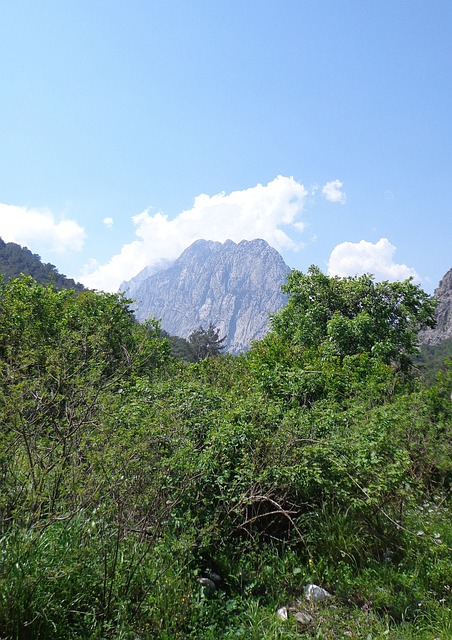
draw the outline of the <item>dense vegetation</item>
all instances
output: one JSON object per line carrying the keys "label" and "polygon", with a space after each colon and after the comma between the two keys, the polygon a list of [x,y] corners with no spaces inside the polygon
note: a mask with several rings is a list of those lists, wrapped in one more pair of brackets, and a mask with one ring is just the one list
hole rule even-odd
{"label": "dense vegetation", "polygon": [[209,357],[217,357],[224,351],[226,344],[227,336],[220,337],[220,329],[210,323],[206,330],[202,325],[192,332],[187,339],[177,336],[172,336],[165,331],[161,329],[161,335],[168,339],[170,345],[171,353],[174,357],[187,362],[199,362]]}
{"label": "dense vegetation", "polygon": [[414,358],[414,363],[419,373],[427,383],[434,384],[437,371],[447,371],[447,364],[452,358],[452,338],[448,338],[435,345],[422,344],[418,355]]}
{"label": "dense vegetation", "polygon": [[[219,639],[362,638],[425,639],[452,637],[452,528],[451,521],[452,439],[451,366],[443,366],[434,385],[427,385],[412,372],[418,330],[433,323],[434,303],[412,283],[376,283],[369,276],[347,279],[329,278],[313,267],[305,274],[293,271],[286,286],[290,304],[273,319],[271,332],[245,355],[208,357],[192,364],[175,358],[157,323],[137,324],[122,296],[54,289],[25,276],[2,284],[0,292],[0,638]],[[304,586],[311,581],[327,589],[335,598],[319,604],[303,600]],[[293,603],[307,616],[302,627],[292,615],[285,622],[275,614],[278,606]],[[222,578],[215,591],[208,588],[216,573]]]}
{"label": "dense vegetation", "polygon": [[4,276],[5,280],[18,277],[22,274],[32,276],[38,283],[45,284],[53,283],[58,288],[72,288],[77,291],[81,291],[85,288],[80,284],[62,274],[60,274],[55,266],[49,263],[43,263],[39,255],[33,253],[28,249],[12,242],[6,243],[0,238],[0,273]]}

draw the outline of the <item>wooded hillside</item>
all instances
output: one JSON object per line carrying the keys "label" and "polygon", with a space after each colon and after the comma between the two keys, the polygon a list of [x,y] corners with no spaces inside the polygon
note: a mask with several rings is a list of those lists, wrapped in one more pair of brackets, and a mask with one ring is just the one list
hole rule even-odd
{"label": "wooded hillside", "polygon": [[79,291],[84,289],[83,285],[59,273],[56,267],[49,263],[43,263],[40,256],[32,253],[29,249],[12,242],[5,243],[0,237],[0,275],[3,275],[6,280],[19,277],[21,274],[32,276],[38,283],[45,284],[52,283],[58,288],[72,288]]}

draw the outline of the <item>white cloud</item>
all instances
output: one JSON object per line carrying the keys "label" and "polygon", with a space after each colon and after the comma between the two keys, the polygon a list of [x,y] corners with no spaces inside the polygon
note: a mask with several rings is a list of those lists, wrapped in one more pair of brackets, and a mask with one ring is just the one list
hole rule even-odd
{"label": "white cloud", "polygon": [[161,259],[176,259],[184,249],[200,238],[224,242],[228,239],[238,242],[244,239],[262,238],[277,249],[298,249],[299,245],[288,235],[290,231],[297,233],[303,230],[303,222],[299,219],[308,193],[304,186],[291,177],[278,176],[266,185],[259,184],[251,188],[227,194],[223,192],[212,196],[202,194],[195,198],[192,208],[182,212],[172,220],[160,212],[152,214],[147,210],[133,217],[138,239],[122,247],[121,251],[106,264],[100,266],[91,273],[82,275],[77,278],[87,286],[108,291],[116,291],[122,281],[130,279],[146,266],[157,264]]}
{"label": "white cloud", "polygon": [[103,220],[104,225],[108,228],[112,228],[114,223],[114,222],[113,218],[109,217],[105,217]]}
{"label": "white cloud", "polygon": [[74,220],[63,219],[58,222],[49,210],[37,210],[24,207],[0,203],[0,237],[6,242],[14,242],[23,246],[30,246],[35,250],[42,250],[58,254],[62,254],[68,251],[80,251],[83,247],[86,236],[85,230]]}
{"label": "white cloud", "polygon": [[339,203],[344,204],[346,201],[346,195],[341,190],[343,186],[343,182],[339,180],[333,180],[325,184],[322,189],[322,193],[326,200],[333,203]]}
{"label": "white cloud", "polygon": [[329,275],[344,277],[359,275],[366,273],[373,274],[377,280],[400,281],[412,277],[419,282],[419,277],[414,269],[404,264],[398,264],[394,262],[394,256],[396,249],[386,238],[382,238],[374,244],[363,240],[357,243],[345,242],[336,246],[331,253],[328,263],[328,271]]}

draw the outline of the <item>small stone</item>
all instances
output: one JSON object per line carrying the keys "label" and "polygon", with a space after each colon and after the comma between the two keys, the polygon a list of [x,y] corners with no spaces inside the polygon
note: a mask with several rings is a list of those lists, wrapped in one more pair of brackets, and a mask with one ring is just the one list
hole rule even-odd
{"label": "small stone", "polygon": [[209,569],[206,573],[207,577],[212,580],[215,584],[219,584],[221,582],[221,578],[220,575],[210,570]]}
{"label": "small stone", "polygon": [[305,626],[310,624],[314,621],[312,617],[309,613],[301,611],[296,611],[292,613],[292,614],[295,619],[300,625]]}
{"label": "small stone", "polygon": [[199,579],[198,577],[198,581],[201,585],[202,586],[207,588],[211,591],[216,591],[216,586],[214,581],[208,578],[204,577],[200,577]]}
{"label": "small stone", "polygon": [[281,620],[286,621],[288,618],[288,614],[287,607],[283,606],[279,608],[278,609],[276,613],[276,614]]}
{"label": "small stone", "polygon": [[332,598],[331,594],[321,587],[311,583],[308,583],[305,588],[305,597],[309,600],[315,602],[325,601],[326,600]]}

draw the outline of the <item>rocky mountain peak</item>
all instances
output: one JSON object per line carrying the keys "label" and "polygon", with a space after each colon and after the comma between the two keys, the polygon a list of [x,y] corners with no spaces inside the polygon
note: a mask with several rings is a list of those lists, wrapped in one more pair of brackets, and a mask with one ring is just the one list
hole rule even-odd
{"label": "rocky mountain peak", "polygon": [[226,349],[230,352],[239,352],[247,349],[252,340],[262,338],[269,326],[269,314],[276,312],[284,306],[286,298],[280,290],[290,270],[279,253],[264,240],[256,239],[251,241],[243,240],[237,244],[231,240],[221,242],[198,240],[185,250],[177,260],[167,267],[149,275],[144,272],[121,286],[121,290],[136,301],[136,316],[141,322],[152,316],[161,319],[163,328],[171,334],[187,338],[200,325],[206,327],[211,323],[219,328],[221,335],[227,335]]}
{"label": "rocky mountain peak", "polygon": [[435,329],[427,329],[421,332],[420,339],[423,344],[436,345],[448,338],[452,338],[452,268],[443,277],[433,295],[437,300],[436,321],[437,323]]}

